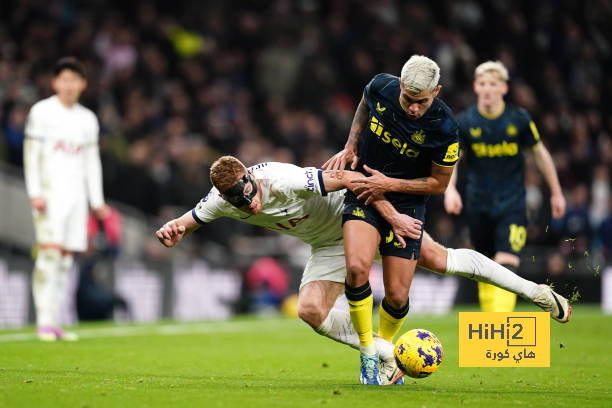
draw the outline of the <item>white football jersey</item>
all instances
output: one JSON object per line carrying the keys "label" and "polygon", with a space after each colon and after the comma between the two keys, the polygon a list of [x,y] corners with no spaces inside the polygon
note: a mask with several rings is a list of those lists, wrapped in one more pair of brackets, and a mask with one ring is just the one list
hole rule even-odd
{"label": "white football jersey", "polygon": [[327,193],[322,180],[322,171],[313,167],[302,168],[291,164],[274,162],[267,162],[250,167],[259,182],[262,192],[262,211],[255,215],[239,210],[223,199],[215,186],[192,210],[192,215],[197,222],[201,224],[209,222],[221,217],[227,217],[251,224],[264,227],[279,232],[295,236],[314,247],[336,244],[342,240],[342,229],[341,224],[344,195],[344,190]]}
{"label": "white football jersey", "polygon": [[77,103],[71,109],[63,106],[56,95],[35,103],[29,112],[25,129],[26,141],[24,152],[24,162],[27,189],[29,197],[44,196],[78,196],[86,194],[92,207],[96,208],[104,203],[102,191],[101,172],[98,145],[99,125],[94,112]]}

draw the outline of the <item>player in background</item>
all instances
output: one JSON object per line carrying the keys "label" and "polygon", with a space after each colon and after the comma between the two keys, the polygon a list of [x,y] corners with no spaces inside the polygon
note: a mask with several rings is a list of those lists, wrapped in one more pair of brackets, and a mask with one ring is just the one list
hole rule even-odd
{"label": "player in background", "polygon": [[[508,71],[501,62],[486,61],[475,69],[474,90],[478,98],[477,104],[458,115],[461,144],[467,171],[466,206],[471,242],[475,249],[516,273],[520,263],[520,253],[526,241],[526,211],[524,178],[525,168],[524,150],[531,149],[537,165],[550,189],[550,201],[553,219],[564,217],[566,205],[555,167],[549,152],[540,139],[538,131],[529,114],[524,110],[504,102],[504,96],[508,90]],[[517,295],[479,281],[478,286],[481,309],[486,312],[512,312],[515,306]],[[464,205],[456,187],[457,174],[454,174],[445,193],[445,210],[451,214],[460,214]]]}
{"label": "player in background", "polygon": [[[345,171],[341,177],[333,177],[334,173],[309,167],[303,168],[283,163],[262,163],[248,169],[235,157],[223,156],[211,166],[211,181],[215,187],[190,211],[178,218],[169,221],[156,231],[157,239],[167,247],[174,247],[186,235],[222,216],[295,236],[311,246],[311,255],[304,269],[298,299],[298,315],[318,333],[334,340],[358,349],[360,343],[348,313],[333,307],[336,300],[343,292],[346,270],[342,237],[342,219],[344,191],[333,191],[349,186],[349,181],[363,177],[360,173]],[[463,276],[474,280],[489,282],[516,292],[534,302],[555,317],[559,311],[547,285],[539,285],[521,278],[482,255],[470,249],[447,249],[433,241],[427,233],[423,231],[423,242],[419,266],[441,274]],[[399,213],[386,201],[374,204],[392,226],[401,244],[405,245],[404,237],[415,239],[420,237],[422,222]],[[403,383],[403,378],[394,361],[392,344],[376,335],[375,344],[381,360],[381,371],[384,384]],[[565,311],[569,309],[567,301],[559,295]]]}
{"label": "player in background", "polygon": [[27,193],[31,202],[37,248],[37,253],[32,280],[38,338],[44,341],[77,340],[76,334],[62,331],[59,326],[59,315],[66,293],[68,272],[73,262],[73,253],[86,250],[86,226],[89,204],[97,218],[104,219],[111,213],[103,198],[101,165],[98,146],[99,125],[94,113],[77,102],[87,83],[84,65],[74,57],[63,57],[55,64],[52,85],[55,95],[35,103],[29,112],[25,129],[26,139],[24,145],[24,168]]}
{"label": "player in background", "polygon": [[440,70],[434,61],[424,56],[414,55],[404,64],[399,78],[389,74],[377,74],[366,87],[354,117],[347,142],[343,150],[326,162],[323,167],[340,173],[349,162],[352,168],[372,175],[359,180],[358,195],[347,191],[343,219],[343,230],[347,271],[345,290],[354,327],[360,337],[361,365],[360,381],[364,384],[378,384],[380,380],[377,366],[378,358],[373,340],[372,315],[373,296],[368,279],[375,252],[379,250],[383,260],[383,277],[385,292],[379,311],[379,336],[390,341],[397,333],[409,310],[409,289],[420,254],[421,238],[407,239],[405,248],[398,244],[388,223],[368,204],[384,195],[399,212],[424,221],[425,205],[430,194],[439,194],[445,191],[458,157],[458,130],[450,108],[437,96],[441,88],[439,84]]}

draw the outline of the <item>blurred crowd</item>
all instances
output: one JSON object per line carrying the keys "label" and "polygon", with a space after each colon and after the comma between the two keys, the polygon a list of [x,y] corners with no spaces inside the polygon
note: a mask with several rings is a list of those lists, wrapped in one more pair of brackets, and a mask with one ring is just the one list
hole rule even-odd
{"label": "blurred crowd", "polygon": [[[528,243],[546,248],[550,273],[566,271],[570,259],[596,253],[612,262],[612,231],[610,181],[612,165],[612,106],[606,103],[612,93],[612,34],[612,3],[605,0],[582,2],[567,0],[518,1],[514,0],[365,1],[281,0],[259,1],[117,1],[3,0],[0,5],[0,160],[21,167],[24,122],[31,104],[50,94],[51,67],[60,55],[75,55],[87,64],[89,85],[81,103],[97,112],[100,123],[105,195],[111,200],[129,204],[163,221],[194,205],[209,190],[208,167],[220,154],[234,154],[248,165],[274,160],[319,167],[345,143],[352,117],[365,85],[377,72],[399,73],[404,62],[414,53],[428,55],[441,65],[442,97],[456,113],[475,103],[472,85],[474,67],[486,59],[499,59],[509,68],[511,80],[507,100],[527,109],[533,117],[557,167],[568,205],[566,218],[550,223],[547,187],[530,159],[526,176],[529,218]],[[429,202],[427,228],[437,240],[452,246],[467,245],[463,218],[446,216],[439,196]],[[199,234],[199,239],[230,245],[231,234],[221,224],[209,234]],[[250,227],[232,223],[232,233],[251,234]]]}

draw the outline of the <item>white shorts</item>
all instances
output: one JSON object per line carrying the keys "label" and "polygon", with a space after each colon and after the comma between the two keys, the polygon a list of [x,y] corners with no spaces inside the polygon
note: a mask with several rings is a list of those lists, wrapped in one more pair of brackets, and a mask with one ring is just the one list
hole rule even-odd
{"label": "white shorts", "polygon": [[64,249],[77,252],[85,251],[87,247],[87,229],[88,207],[87,201],[85,197],[64,197],[56,199],[48,199],[46,213],[41,213],[37,211],[33,210],[33,217],[36,240],[38,244],[56,244]]}
{"label": "white shorts", "polygon": [[[343,242],[338,243],[340,244],[316,248],[312,248],[310,257],[304,269],[300,285],[300,289],[308,283],[315,281],[328,281],[344,283],[346,278],[346,266]],[[381,263],[381,258],[377,250],[374,262]]]}

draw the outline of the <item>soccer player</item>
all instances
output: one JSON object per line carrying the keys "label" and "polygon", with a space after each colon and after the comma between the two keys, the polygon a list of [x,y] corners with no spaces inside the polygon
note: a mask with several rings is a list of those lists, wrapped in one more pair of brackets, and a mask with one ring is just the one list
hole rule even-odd
{"label": "soccer player", "polygon": [[425,204],[430,194],[443,193],[450,179],[454,165],[458,158],[458,130],[450,108],[437,96],[441,88],[438,83],[440,76],[438,64],[424,56],[414,55],[404,64],[399,78],[389,74],[377,74],[365,88],[362,99],[356,111],[345,148],[325,163],[323,167],[340,173],[348,162],[352,168],[373,175],[354,181],[360,184],[356,194],[347,191],[343,216],[343,231],[347,272],[345,288],[353,324],[360,338],[361,366],[361,383],[366,384],[379,384],[378,361],[372,329],[372,312],[373,298],[368,278],[377,248],[382,256],[385,293],[379,311],[379,336],[391,341],[401,326],[409,310],[409,291],[414,271],[420,255],[421,237],[406,240],[406,248],[399,244],[387,222],[369,204],[383,194],[399,212],[424,221]]}
{"label": "soccer player", "polygon": [[[332,307],[343,290],[346,272],[341,224],[345,190],[329,192],[349,186],[350,180],[362,177],[359,173],[345,171],[341,177],[311,167],[303,168],[283,163],[262,163],[248,169],[235,157],[223,156],[212,165],[210,176],[214,187],[193,209],[180,217],[169,221],[156,231],[157,239],[167,247],[173,247],[187,235],[206,223],[222,217],[226,217],[295,236],[311,246],[311,255],[305,267],[301,282],[298,303],[298,315],[318,333],[355,348],[359,348],[359,339],[353,328],[349,313]],[[531,300],[555,317],[560,313],[547,285],[539,285],[521,278],[482,255],[470,249],[447,249],[433,241],[427,233],[423,232],[423,247],[419,265],[442,274],[463,276],[476,280],[490,282],[516,292]],[[400,242],[404,243],[404,236],[415,239],[421,236],[421,221],[397,213],[389,203],[381,200],[376,207],[394,227]],[[393,344],[377,336],[374,341],[381,360],[383,384],[402,383],[403,379],[393,360]],[[564,310],[570,310],[567,301],[559,295]]]}
{"label": "soccer player", "polygon": [[37,253],[32,282],[36,314],[37,333],[40,340],[46,341],[65,340],[76,340],[76,334],[61,330],[59,326],[59,314],[66,294],[68,272],[73,262],[73,252],[86,250],[86,224],[88,213],[88,202],[97,217],[103,220],[111,211],[104,201],[102,187],[101,165],[98,147],[98,122],[94,113],[78,103],[79,97],[87,85],[84,65],[74,57],[63,57],[56,63],[52,83],[55,94],[34,104],[29,112],[25,130],[26,138],[24,146],[24,169],[27,192],[31,202],[37,247]]}
{"label": "soccer player", "polygon": [[[552,158],[542,142],[537,129],[529,114],[524,110],[505,103],[503,98],[508,90],[508,71],[501,62],[486,61],[475,69],[474,90],[478,97],[477,104],[458,115],[461,143],[467,170],[466,205],[471,242],[475,249],[516,273],[519,266],[521,251],[526,241],[526,211],[524,177],[525,167],[524,150],[532,150],[537,165],[548,185],[551,193],[550,200],[553,219],[563,217],[566,205]],[[488,312],[510,312],[514,310],[517,295],[479,281],[479,298],[482,310]],[[453,176],[445,193],[445,209],[452,214],[460,214],[463,204],[456,187],[456,175]]]}

